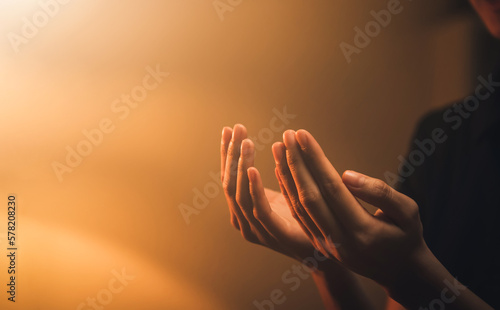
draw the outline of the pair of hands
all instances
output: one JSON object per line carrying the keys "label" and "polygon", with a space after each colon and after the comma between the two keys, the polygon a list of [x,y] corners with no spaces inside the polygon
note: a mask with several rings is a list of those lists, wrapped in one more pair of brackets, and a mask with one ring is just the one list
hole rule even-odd
{"label": "pair of hands", "polygon": [[[329,257],[335,265],[342,266],[387,286],[397,282],[406,269],[427,252],[417,205],[412,199],[396,191],[384,182],[352,171],[346,171],[341,177],[326,157],[317,141],[305,130],[294,131],[288,130],[283,135],[283,142],[276,142],[272,148],[276,164],[275,173],[282,193],[264,188],[259,172],[254,166],[255,149],[252,141],[248,139],[245,127],[238,124],[233,128],[225,127],[222,132],[221,151],[221,176],[224,190],[230,211],[232,225],[239,230],[246,240],[269,248],[301,261],[317,250]],[[367,202],[379,208],[373,215],[364,209],[357,198]]]}

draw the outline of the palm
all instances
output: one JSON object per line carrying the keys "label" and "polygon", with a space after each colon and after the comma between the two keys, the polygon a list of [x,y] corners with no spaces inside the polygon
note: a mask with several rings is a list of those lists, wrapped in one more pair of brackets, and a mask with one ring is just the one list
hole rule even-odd
{"label": "palm", "polygon": [[299,230],[303,233],[300,227],[293,217],[291,213],[290,208],[281,192],[275,191],[269,188],[265,188],[265,193],[267,197],[272,210],[281,217],[287,222],[295,228]]}
{"label": "palm", "polygon": [[[312,243],[292,215],[289,207],[282,193],[266,188],[264,189],[268,199],[272,212],[278,215],[273,223],[275,227],[281,234],[274,236],[280,241],[290,245],[289,251],[294,253],[298,256],[311,255],[314,250]],[[284,239],[286,240],[279,240]]]}

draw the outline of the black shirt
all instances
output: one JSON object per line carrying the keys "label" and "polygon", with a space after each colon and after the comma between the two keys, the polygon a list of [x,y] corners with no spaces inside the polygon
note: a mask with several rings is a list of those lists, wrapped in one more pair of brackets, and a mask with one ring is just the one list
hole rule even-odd
{"label": "black shirt", "polygon": [[[499,83],[484,83],[489,79],[500,83],[500,74],[495,74],[478,79],[478,92],[472,96],[479,102],[475,110],[475,100],[470,97],[455,104],[462,104],[461,111],[454,105],[432,112],[422,119],[416,131],[407,158],[406,167],[400,167],[400,173],[403,181],[398,185],[398,190],[414,199],[419,205],[426,243],[443,265],[462,283],[493,307],[500,309],[500,90]],[[432,146],[429,142],[425,151],[415,143],[415,138],[419,141],[432,138],[432,132],[437,129],[443,131],[447,139],[442,143],[434,142],[435,149],[431,152]],[[423,161],[418,158],[422,153],[425,157]],[[419,151],[412,156],[412,151]]]}

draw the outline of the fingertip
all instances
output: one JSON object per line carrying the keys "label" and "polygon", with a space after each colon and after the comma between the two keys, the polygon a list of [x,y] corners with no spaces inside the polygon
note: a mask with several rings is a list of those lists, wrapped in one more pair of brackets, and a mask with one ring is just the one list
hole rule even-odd
{"label": "fingertip", "polygon": [[291,146],[295,140],[295,131],[290,129],[288,130],[286,130],[283,134],[283,139],[284,143],[287,148]]}
{"label": "fingertip", "polygon": [[253,147],[253,145],[254,145],[252,140],[248,138],[245,138],[242,142],[242,146],[243,144],[249,147]]}
{"label": "fingertip", "polygon": [[239,128],[240,129],[245,129],[245,126],[244,125],[240,123],[236,123],[233,127],[235,129]]}
{"label": "fingertip", "polygon": [[346,186],[354,187],[358,188],[362,187],[365,181],[365,176],[362,174],[351,170],[347,170],[343,173],[342,178],[342,180]]}
{"label": "fingertip", "polygon": [[258,192],[260,187],[262,186],[260,178],[260,174],[256,167],[250,167],[247,169],[247,173],[249,182],[249,188],[251,196],[255,196]]}
{"label": "fingertip", "polygon": [[258,175],[259,177],[259,173],[257,169],[258,168],[253,167],[249,167],[247,170],[248,177],[250,182],[255,184],[257,181]]}
{"label": "fingertip", "polygon": [[231,139],[232,135],[232,128],[230,127],[225,126],[222,130],[222,142],[225,143]]}
{"label": "fingertip", "polygon": [[241,146],[241,154],[244,155],[251,155],[253,152],[254,145],[252,141],[249,139],[247,138],[243,140]]}
{"label": "fingertip", "polygon": [[284,147],[284,144],[281,142],[275,142],[274,144],[273,142],[272,149],[274,150],[276,148],[280,148]]}
{"label": "fingertip", "polygon": [[295,135],[298,142],[302,148],[306,148],[308,145],[308,138],[309,140],[310,133],[303,129],[301,129],[297,131]]}
{"label": "fingertip", "polygon": [[281,142],[277,142],[272,145],[272,151],[276,164],[278,164],[281,160],[285,151],[285,145]]}
{"label": "fingertip", "polygon": [[244,125],[238,123],[234,125],[233,130],[233,139],[238,138],[244,138],[242,137],[246,136],[246,129]]}

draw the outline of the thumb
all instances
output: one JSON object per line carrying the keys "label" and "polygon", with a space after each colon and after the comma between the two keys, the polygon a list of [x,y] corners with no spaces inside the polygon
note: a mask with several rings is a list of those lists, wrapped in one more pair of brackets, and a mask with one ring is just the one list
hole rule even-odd
{"label": "thumb", "polygon": [[348,170],[343,173],[342,179],[344,183],[353,195],[368,203],[369,203],[381,209],[387,217],[393,221],[399,226],[403,228],[410,225],[419,219],[418,207],[414,200],[403,194],[395,190],[383,181],[379,179],[372,178],[363,174],[349,170]]}

